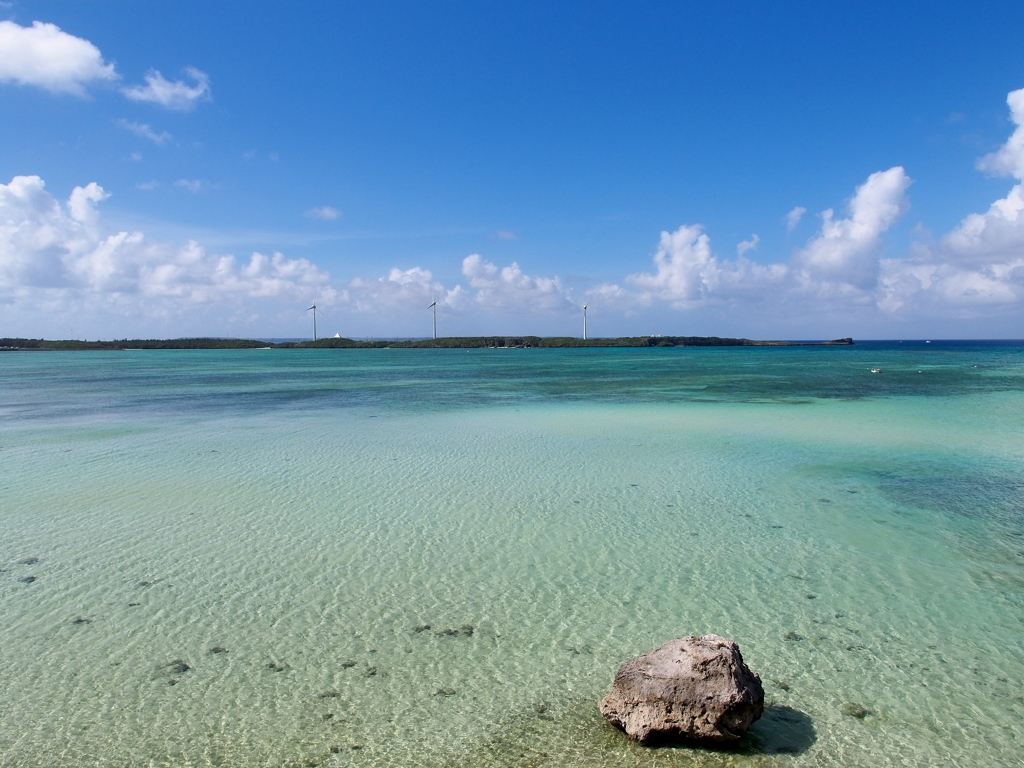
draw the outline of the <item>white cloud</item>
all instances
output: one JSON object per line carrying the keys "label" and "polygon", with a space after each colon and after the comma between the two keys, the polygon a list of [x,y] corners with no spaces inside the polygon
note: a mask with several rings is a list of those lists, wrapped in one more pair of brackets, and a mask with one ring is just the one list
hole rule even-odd
{"label": "white cloud", "polygon": [[160,182],[156,180],[152,180],[136,184],[136,188],[143,191],[151,191],[161,186]]}
{"label": "white cloud", "polygon": [[341,212],[330,206],[320,206],[307,210],[304,215],[308,218],[330,221],[336,220],[341,216]]}
{"label": "white cloud", "polygon": [[1024,185],[1016,184],[1005,197],[992,203],[988,211],[982,214],[974,213],[965,217],[957,228],[943,237],[938,250],[942,255],[959,262],[987,261],[1006,259],[1020,254],[1024,248]]}
{"label": "white cloud", "polygon": [[779,284],[790,272],[785,265],[760,265],[742,257],[732,260],[718,259],[712,252],[710,239],[700,225],[683,225],[674,232],[662,232],[658,249],[653,257],[655,273],[642,272],[627,276],[625,282],[634,288],[632,294],[612,285],[599,286],[597,290],[608,296],[617,296],[622,303],[632,302],[647,306],[656,301],[665,302],[678,309],[687,309],[711,302],[744,297],[751,298]]}
{"label": "white cloud", "polygon": [[316,294],[318,304],[367,317],[370,328],[386,325],[398,333],[407,322],[415,323],[435,297],[442,313],[458,314],[472,307],[474,313],[501,314],[501,309],[530,310],[570,307],[557,279],[525,276],[516,263],[501,269],[475,255],[463,260],[464,272],[471,278],[472,288],[446,287],[422,267],[392,268],[375,280],[357,277],[340,286],[332,285],[329,275],[308,260],[257,252],[240,261],[230,254],[213,253],[194,240],[180,246],[148,239],[142,232],[109,231],[100,217],[100,204],[110,196],[96,183],[75,188],[63,204],[54,198],[37,176],[19,176],[0,188],[0,316],[25,318],[44,306],[57,313],[75,313],[77,327],[103,317],[115,334],[125,334],[125,322],[163,328],[164,333],[202,332],[203,322],[223,332],[228,322],[234,333],[252,333],[251,320],[276,302],[286,303],[273,325],[297,323],[294,307]]}
{"label": "white cloud", "polygon": [[616,284],[606,283],[601,283],[586,291],[586,295],[591,302],[599,302],[609,306],[627,307],[631,303],[632,298],[627,290]]}
{"label": "white cloud", "polygon": [[967,268],[948,263],[893,259],[882,261],[877,304],[885,311],[897,315],[933,316],[966,318],[980,316],[1003,307],[1020,304],[1024,296],[1024,256],[1001,264],[988,264]]}
{"label": "white cloud", "polygon": [[190,111],[200,102],[212,98],[208,75],[193,67],[186,67],[184,73],[196,84],[190,85],[183,81],[167,81],[158,70],[151,70],[145,77],[146,84],[122,88],[122,93],[130,100],[157,104],[171,110]]}
{"label": "white cloud", "polygon": [[[596,285],[581,295],[607,313],[707,309],[705,316],[755,324],[760,328],[813,328],[814,321],[842,322],[837,334],[857,333],[846,324],[865,317],[884,333],[894,320],[920,321],[919,329],[961,320],[1001,318],[1005,328],[1019,327],[1024,297],[1024,90],[1011,93],[1008,99],[1015,129],[1002,147],[977,161],[979,169],[1015,179],[1005,197],[995,201],[985,212],[969,214],[954,230],[936,240],[920,225],[908,253],[895,255],[885,253],[885,235],[908,207],[907,191],[911,181],[901,166],[874,173],[856,188],[842,217],[830,209],[821,214],[821,227],[801,247],[766,264],[745,258],[754,246],[764,249],[756,235],[738,245],[735,259],[715,255],[709,235],[696,223],[662,233],[649,270],[629,274],[621,282]],[[76,188],[65,203],[53,199],[37,176],[21,176],[0,187],[0,317],[13,317],[11,307],[21,307],[25,317],[43,296],[77,299],[79,308],[125,307],[138,314],[160,312],[181,322],[200,315],[194,308],[224,303],[250,311],[257,300],[306,301],[315,292],[323,303],[363,315],[367,329],[384,324],[400,335],[408,318],[422,317],[433,296],[448,315],[489,316],[505,325],[512,318],[548,323],[545,313],[570,315],[584,299],[574,299],[560,278],[526,275],[516,262],[502,268],[473,253],[462,260],[463,286],[446,287],[422,266],[396,267],[377,277],[353,279],[333,288],[328,275],[309,261],[256,253],[238,264],[232,255],[213,254],[193,241],[182,247],[151,241],[139,232],[109,232],[98,214],[107,193],[95,183]],[[176,185],[199,191],[205,182],[182,179]],[[786,219],[798,221],[804,210],[796,207]]]}
{"label": "white cloud", "polygon": [[1006,98],[1016,129],[998,150],[979,159],[976,165],[981,170],[997,175],[1011,176],[1017,181],[1004,198],[994,201],[985,213],[972,213],[965,217],[956,228],[941,238],[936,244],[919,243],[906,259],[883,261],[879,305],[891,312],[935,314],[950,310],[961,316],[975,316],[979,313],[1019,305],[1024,299],[1024,88],[1010,93]]}
{"label": "white cloud", "polygon": [[[288,258],[282,254],[254,252],[246,259],[212,252],[193,240],[181,246],[151,240],[140,232],[109,232],[100,216],[100,204],[110,195],[95,183],[75,188],[65,203],[55,200],[38,176],[19,176],[0,188],[0,316],[8,320],[35,316],[41,306],[58,314],[76,313],[75,326],[105,322],[115,335],[142,324],[163,329],[163,333],[209,332],[209,327],[243,334],[252,333],[253,316],[274,327],[293,326],[302,314],[293,308],[315,295],[319,304],[369,316],[373,327],[405,314],[418,317],[435,296],[441,309],[454,312],[466,307],[466,290],[459,284],[450,289],[432,279],[430,271],[417,266],[406,269],[393,268],[378,279],[354,278],[341,288],[333,285],[328,274],[306,259]],[[283,303],[279,315],[268,320],[266,313]]]}
{"label": "white cloud", "polygon": [[1018,181],[1004,198],[995,201],[986,213],[973,213],[964,218],[958,227],[941,239],[938,250],[941,257],[961,263],[968,263],[1012,260],[1024,254],[1024,88],[1008,94],[1007,100],[1016,129],[1003,145],[997,151],[978,159],[977,167],[992,174],[1013,177]]}
{"label": "white cloud", "polygon": [[[673,232],[662,232],[658,248],[653,257],[654,271],[627,275],[625,288],[612,284],[599,285],[587,294],[626,309],[650,306],[661,301],[680,311],[715,305],[748,305],[755,302],[796,311],[834,309],[839,305],[871,305],[880,267],[881,236],[906,208],[905,190],[910,181],[899,167],[871,175],[850,200],[850,218],[836,219],[832,209],[822,213],[822,229],[789,260],[761,265],[746,258],[744,254],[760,245],[758,235],[737,245],[737,259],[725,259],[714,255],[710,238],[700,225],[683,225]],[[795,221],[804,211],[795,208],[789,215]]]}
{"label": "white cloud", "polygon": [[807,210],[805,207],[797,206],[788,212],[784,218],[787,227],[787,231],[792,232],[797,227]]}
{"label": "white cloud", "polygon": [[[758,316],[820,317],[874,317],[880,325],[896,319],[939,320],[1008,317],[1024,308],[1024,90],[1011,93],[1008,100],[1017,129],[1001,148],[978,161],[979,169],[1013,176],[1017,181],[1005,198],[995,201],[985,213],[967,215],[958,227],[935,243],[918,240],[902,258],[887,257],[883,251],[885,234],[908,208],[907,190],[912,182],[901,166],[871,174],[848,201],[848,216],[838,219],[832,209],[823,211],[821,229],[787,259],[763,266],[742,257],[756,239],[739,244],[737,260],[722,259],[713,252],[710,239],[699,225],[686,225],[671,233],[664,231],[653,259],[655,271],[628,275],[624,287],[607,283],[590,290],[587,295],[628,311],[662,302],[676,309],[689,310],[720,305],[746,309],[755,301],[761,304]],[[918,238],[931,237],[922,226],[915,229]],[[803,212],[796,208],[787,219],[797,220]]]}
{"label": "white cloud", "polygon": [[849,218],[835,220],[832,208],[822,212],[822,229],[797,255],[795,260],[808,274],[811,279],[849,284],[861,289],[868,289],[877,282],[882,235],[909,207],[905,192],[911,181],[902,167],[897,167],[871,174],[865,183],[858,187],[848,204],[850,214]]}
{"label": "white cloud", "polygon": [[354,278],[347,284],[345,299],[356,311],[367,312],[393,311],[412,312],[422,311],[435,299],[439,306],[457,310],[464,305],[465,293],[461,286],[449,289],[434,280],[430,271],[417,266],[407,269],[391,268],[388,274],[377,279]]}
{"label": "white cloud", "polygon": [[36,21],[29,27],[22,27],[12,21],[0,21],[0,82],[12,82],[40,87],[55,93],[67,93],[82,97],[86,95],[86,86],[94,82],[118,80],[114,65],[105,62],[98,48],[88,41],[66,33],[53,24]]}
{"label": "white cloud", "polygon": [[1006,102],[1010,108],[1012,121],[1017,125],[1013,133],[1000,149],[979,159],[976,165],[980,170],[987,171],[995,175],[1011,176],[1019,180],[1024,180],[1024,89],[1019,89],[1008,94]]}
{"label": "white cloud", "polygon": [[504,230],[500,230],[496,232],[496,238],[504,240],[517,240],[520,238],[516,234],[510,231]]}
{"label": "white cloud", "polygon": [[105,307],[112,301],[131,301],[136,310],[187,313],[189,305],[259,298],[304,301],[314,290],[328,301],[336,296],[327,274],[305,259],[290,259],[277,252],[269,256],[256,252],[246,262],[237,263],[233,255],[212,254],[193,240],[182,247],[150,241],[140,232],[106,232],[97,205],[110,196],[95,183],[75,188],[64,206],[52,197],[38,176],[19,176],[0,188],[0,304],[26,297],[35,289],[45,289],[96,307]]}
{"label": "white cloud", "polygon": [[474,302],[489,309],[515,308],[521,310],[541,310],[548,311],[565,308],[572,305],[564,291],[559,278],[535,277],[524,274],[516,262],[501,268],[485,260],[478,254],[471,254],[463,259],[462,272],[476,292]]}
{"label": "white cloud", "polygon": [[119,127],[147,140],[151,141],[156,145],[161,146],[168,142],[172,137],[168,132],[157,132],[148,124],[129,121],[125,119],[120,119],[115,122]]}
{"label": "white cloud", "polygon": [[502,268],[485,260],[478,254],[471,254],[462,260],[462,273],[469,281],[469,289],[459,285],[449,288],[433,279],[431,272],[418,266],[406,269],[394,268],[378,279],[354,278],[345,287],[345,301],[359,312],[422,312],[436,299],[439,310],[450,313],[483,313],[496,316],[513,314],[521,323],[521,313],[552,312],[575,309],[575,303],[570,301],[558,278],[537,277],[524,274],[517,263]]}
{"label": "white cloud", "polygon": [[737,245],[737,255],[742,257],[747,252],[751,250],[755,250],[758,246],[760,242],[760,238],[757,234],[753,234],[750,240],[742,241]]}
{"label": "white cloud", "polygon": [[195,194],[199,193],[208,187],[208,183],[203,180],[197,179],[180,179],[174,182],[174,185]]}
{"label": "white cloud", "polygon": [[[606,283],[587,293],[629,308],[663,302],[677,309],[686,310],[713,305],[758,303],[800,311],[835,310],[838,305],[871,305],[880,269],[881,236],[906,208],[905,190],[911,181],[899,167],[871,175],[856,191],[849,203],[850,218],[837,219],[831,209],[822,213],[822,228],[790,260],[766,264],[753,262],[743,255],[761,242],[756,235],[738,245],[736,259],[722,259],[713,253],[711,240],[700,225],[684,225],[673,232],[663,232],[653,260],[655,271],[631,274],[625,278],[626,288]],[[792,219],[802,214],[799,209],[793,209]]]}
{"label": "white cloud", "polygon": [[710,238],[704,233],[700,225],[684,225],[673,233],[662,231],[659,247],[653,258],[656,269],[655,273],[639,273],[628,276],[625,280],[640,291],[645,302],[657,299],[681,306],[699,300],[706,292],[707,282],[704,278],[705,272],[714,262],[710,245]]}

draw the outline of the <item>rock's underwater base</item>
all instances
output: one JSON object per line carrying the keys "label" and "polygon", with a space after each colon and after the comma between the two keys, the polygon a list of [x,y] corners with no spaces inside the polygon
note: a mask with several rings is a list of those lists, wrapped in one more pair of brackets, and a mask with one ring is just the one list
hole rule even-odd
{"label": "rock's underwater base", "polygon": [[676,740],[723,744],[739,741],[764,710],[764,691],[759,676],[747,667],[735,642],[715,635],[693,636],[673,640],[623,663],[616,674],[611,692],[600,701],[600,711],[610,723],[622,729],[633,739],[642,743]]}

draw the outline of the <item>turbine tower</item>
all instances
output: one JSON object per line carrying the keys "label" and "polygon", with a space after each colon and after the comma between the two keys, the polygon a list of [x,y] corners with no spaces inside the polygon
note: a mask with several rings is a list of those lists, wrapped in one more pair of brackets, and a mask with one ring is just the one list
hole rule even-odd
{"label": "turbine tower", "polygon": [[436,328],[436,312],[437,302],[432,293],[432,303],[426,309],[433,309],[433,339],[436,340],[437,339]]}
{"label": "turbine tower", "polygon": [[313,341],[317,341],[316,323],[317,307],[314,299],[312,305],[305,311],[313,311]]}
{"label": "turbine tower", "polygon": [[587,340],[587,304],[582,305],[583,313],[583,340]]}

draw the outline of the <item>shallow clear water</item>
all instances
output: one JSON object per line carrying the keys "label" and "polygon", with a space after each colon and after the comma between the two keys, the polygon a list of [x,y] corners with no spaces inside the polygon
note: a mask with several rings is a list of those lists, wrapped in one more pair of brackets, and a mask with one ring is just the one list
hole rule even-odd
{"label": "shallow clear water", "polygon": [[[7,353],[0,364],[0,766],[848,766],[1019,765],[1024,715],[1024,346],[970,344],[869,344],[848,348],[595,350],[277,350],[93,353]],[[764,681],[770,706],[739,750],[645,749],[603,723],[596,706],[622,660],[677,636],[711,632],[734,638]],[[846,714],[851,702],[870,711],[863,719]]]}

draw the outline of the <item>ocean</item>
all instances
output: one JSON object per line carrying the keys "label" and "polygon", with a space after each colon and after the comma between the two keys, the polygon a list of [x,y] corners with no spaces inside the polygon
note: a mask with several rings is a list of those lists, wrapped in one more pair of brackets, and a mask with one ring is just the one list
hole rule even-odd
{"label": "ocean", "polygon": [[[171,766],[673,767],[678,766],[1021,766],[1024,732],[1024,346],[1020,342],[863,342],[851,347],[429,350],[271,350],[0,353],[0,766],[52,768]],[[676,637],[710,632],[734,639],[766,688],[766,712],[737,749],[645,748],[604,723],[596,707],[622,661]]]}

